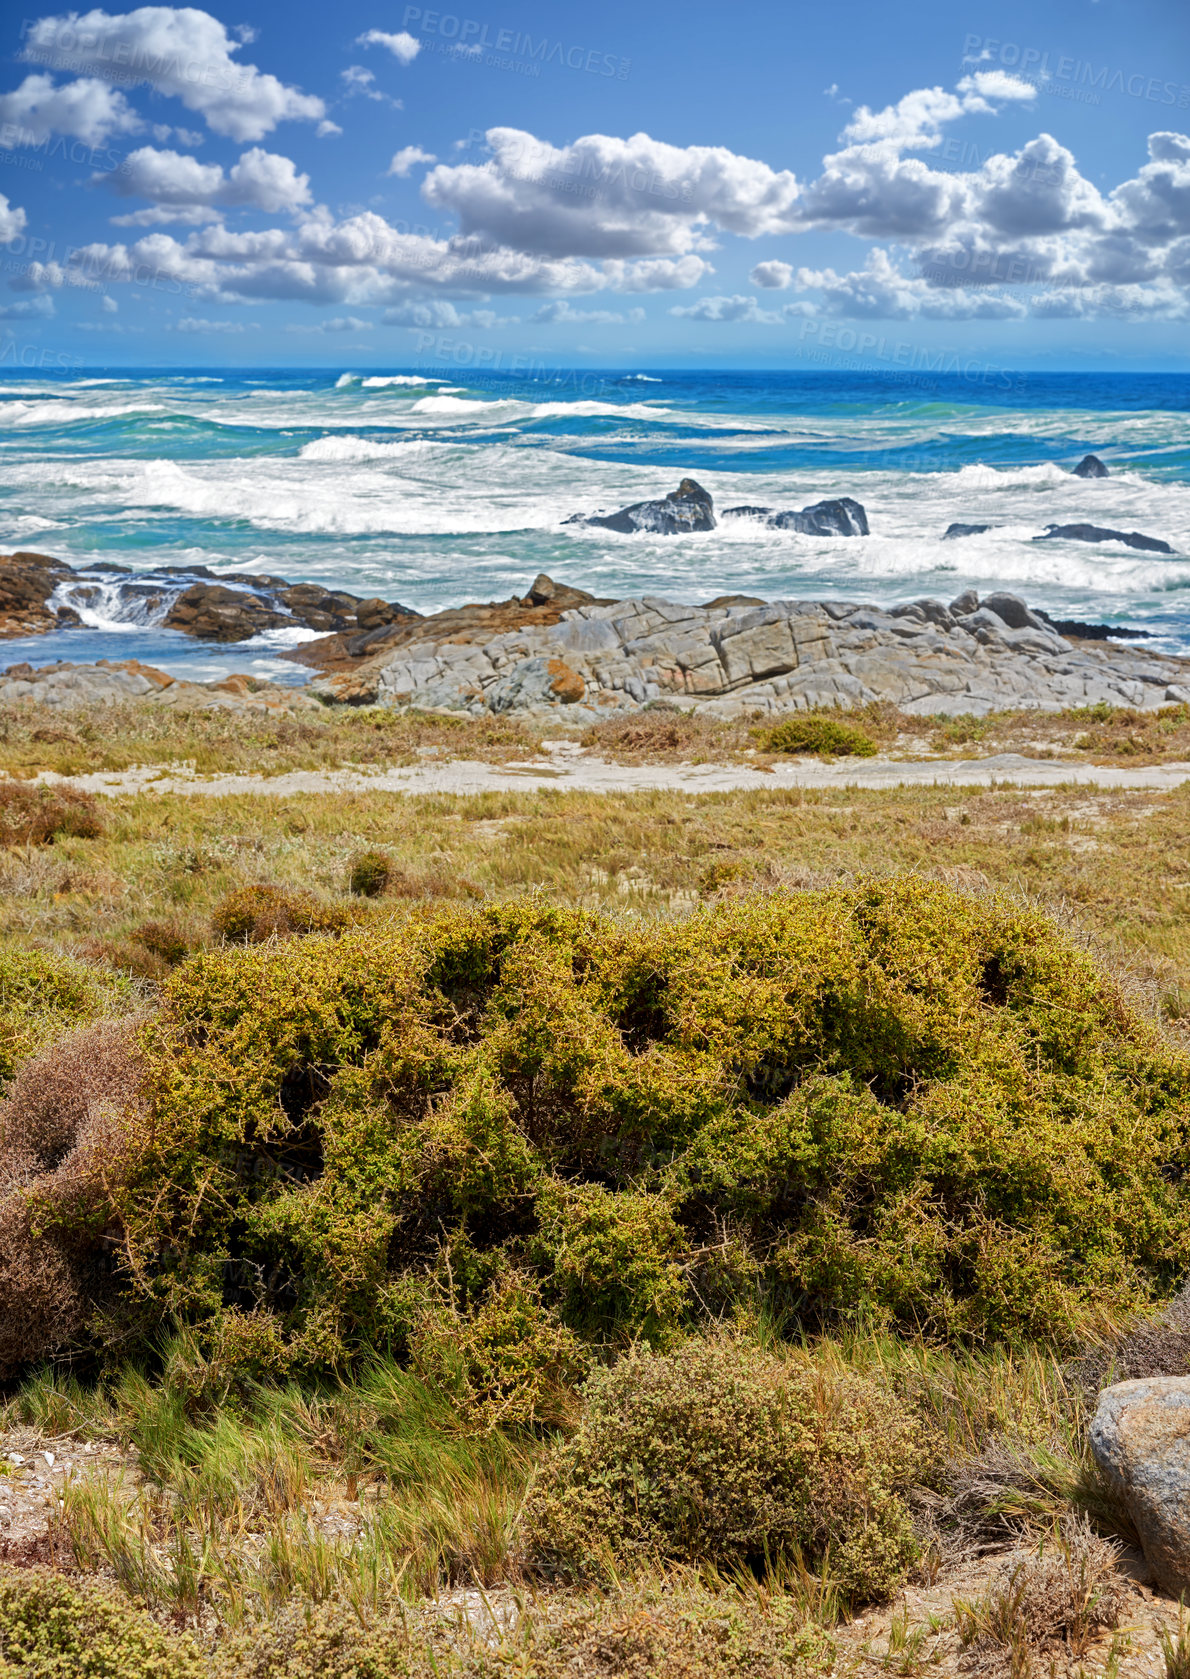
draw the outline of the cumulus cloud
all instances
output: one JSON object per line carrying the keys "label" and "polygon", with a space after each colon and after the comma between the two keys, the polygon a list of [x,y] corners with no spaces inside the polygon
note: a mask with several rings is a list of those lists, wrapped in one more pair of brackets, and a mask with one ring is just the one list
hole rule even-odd
{"label": "cumulus cloud", "polygon": [[259,329],[260,323],[228,320],[209,319],[200,317],[182,317],[175,324],[173,330],[188,334],[238,334],[250,329]]}
{"label": "cumulus cloud", "polygon": [[421,42],[407,32],[387,33],[378,29],[372,29],[357,37],[355,44],[365,46],[380,46],[385,48],[403,65],[409,65],[420,51]]}
{"label": "cumulus cloud", "polygon": [[55,134],[76,138],[91,147],[103,145],[113,134],[132,132],[144,126],[122,93],[99,79],[87,78],[57,85],[49,74],[30,74],[13,91],[0,96],[0,146],[35,145]]}
{"label": "cumulus cloud", "polygon": [[7,197],[0,193],[0,243],[5,243],[17,237],[27,225],[27,215],[23,208],[11,205]]}
{"label": "cumulus cloud", "polygon": [[517,317],[502,317],[490,310],[461,311],[448,301],[441,299],[422,299],[403,302],[386,310],[383,319],[386,324],[422,328],[454,328],[465,326],[487,330],[517,324]]}
{"label": "cumulus cloud", "polygon": [[422,164],[432,164],[437,162],[437,158],[416,145],[410,145],[399,150],[393,156],[387,173],[392,176],[407,177],[415,166]]}
{"label": "cumulus cloud", "polygon": [[534,323],[549,324],[638,324],[645,320],[645,311],[637,306],[625,312],[602,310],[576,310],[565,300],[553,300],[537,309],[530,318]]}
{"label": "cumulus cloud", "polygon": [[293,212],[310,203],[309,176],[298,173],[291,159],[256,147],[249,150],[225,173],[221,164],[201,164],[196,158],[173,151],[143,147],[129,154],[121,170],[96,174],[91,181],[121,197],[151,198],[153,208],[116,219],[121,225],[140,225],[168,221],[199,221],[213,217],[223,208],[252,208],[266,213]]}
{"label": "cumulus cloud", "polygon": [[668,145],[640,132],[628,139],[588,134],[565,147],[556,147],[520,129],[492,128],[485,134],[491,157],[481,164],[440,165],[427,176],[422,192],[430,204],[458,215],[462,232],[544,256],[572,255],[599,259],[681,255],[713,247],[709,229],[746,235],[786,231],[799,188],[795,176],[721,147]]}
{"label": "cumulus cloud", "polygon": [[45,17],[33,22],[26,35],[22,58],[55,69],[103,78],[116,65],[125,84],[145,84],[162,94],[176,98],[203,118],[210,129],[239,143],[257,142],[284,120],[318,121],[326,115],[324,101],[285,84],[276,77],[233,58],[245,41],[232,39],[222,22],[196,7],[144,6],[124,14],[109,14],[102,10]]}
{"label": "cumulus cloud", "polygon": [[780,324],[783,317],[780,313],[762,309],[757,299],[746,295],[710,296],[699,299],[689,305],[670,307],[671,316],[702,321],[725,322],[741,322],[749,324]]}
{"label": "cumulus cloud", "polygon": [[1002,293],[985,290],[936,289],[921,277],[906,277],[896,269],[887,252],[879,248],[870,252],[864,269],[841,274],[830,268],[817,271],[804,268],[797,270],[796,282],[800,291],[817,290],[822,296],[822,313],[856,319],[1020,319],[1028,311],[1019,299]]}
{"label": "cumulus cloud", "polygon": [[750,271],[749,278],[752,284],[762,289],[786,289],[791,284],[794,271],[792,266],[784,261],[770,260],[758,264]]}
{"label": "cumulus cloud", "polygon": [[315,324],[293,323],[286,326],[285,330],[291,333],[306,334],[312,333],[323,334],[332,334],[355,331],[369,331],[375,328],[375,321],[352,316],[332,318]]}

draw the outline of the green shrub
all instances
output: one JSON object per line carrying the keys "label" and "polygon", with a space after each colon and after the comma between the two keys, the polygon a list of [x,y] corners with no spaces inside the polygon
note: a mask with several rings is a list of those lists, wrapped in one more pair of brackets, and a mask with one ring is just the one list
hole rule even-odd
{"label": "green shrub", "polygon": [[349,919],[341,907],[321,903],[308,892],[287,890],[264,883],[235,890],[218,903],[212,915],[212,926],[216,935],[234,943],[249,944],[261,943],[271,938],[324,930],[334,930],[346,925]]}
{"label": "green shrub", "polygon": [[104,830],[96,796],[68,787],[59,787],[0,780],[0,846],[23,844],[53,844],[56,839],[73,837],[89,839],[99,837]]}
{"label": "green shrub", "polygon": [[787,719],[767,732],[764,743],[769,751],[793,754],[814,754],[826,757],[843,756],[871,757],[877,753],[877,743],[861,729],[832,717],[812,714],[798,714]]}
{"label": "green shrub", "polygon": [[71,1026],[126,1012],[134,1004],[136,994],[129,982],[72,957],[33,950],[2,948],[0,952],[0,1087],[11,1078],[19,1062]]}
{"label": "green shrub", "polygon": [[0,1573],[0,1672],[38,1679],[206,1679],[208,1669],[189,1638],[164,1631],[147,1614],[113,1592],[93,1587],[81,1587],[58,1575],[39,1570],[13,1569]]}
{"label": "green shrub", "polygon": [[394,870],[393,861],[387,853],[377,850],[368,850],[355,855],[350,866],[349,885],[351,893],[371,898],[382,895],[388,886]]}
{"label": "green shrub", "polygon": [[591,1378],[578,1431],[555,1450],[529,1497],[525,1515],[526,1544],[547,1568],[571,1577],[610,1576],[626,1565],[654,1566],[661,1560],[725,1565],[799,1559],[817,1573],[828,1561],[831,1580],[850,1599],[885,1595],[903,1581],[915,1553],[911,1522],[902,1494],[928,1471],[928,1454],[922,1429],[893,1399],[856,1377],[793,1365],[745,1343],[726,1340],[689,1341],[668,1355],[639,1348]]}
{"label": "green shrub", "polygon": [[190,950],[190,937],[187,929],[175,921],[150,921],[140,924],[128,935],[130,942],[136,945],[168,967],[175,967],[186,958]]}
{"label": "green shrub", "polygon": [[266,1350],[265,1366],[296,1370],[341,1365],[367,1344],[402,1355],[441,1308],[473,1323],[512,1273],[533,1288],[544,1318],[594,1345],[667,1342],[710,1317],[759,1306],[808,1329],[862,1319],[942,1340],[1074,1340],[1100,1310],[1124,1311],[1166,1294],[1183,1272],[1190,1217],[1186,1156],[1190,1067],[1103,973],[1041,914],[910,879],[729,901],[678,923],[615,922],[534,901],[435,910],[342,934],[198,953],[166,978],[160,1014],[145,1029],[146,1107],[129,1114],[129,1178],[111,1185],[113,1218],[124,1231],[128,1285],[142,1308]]}

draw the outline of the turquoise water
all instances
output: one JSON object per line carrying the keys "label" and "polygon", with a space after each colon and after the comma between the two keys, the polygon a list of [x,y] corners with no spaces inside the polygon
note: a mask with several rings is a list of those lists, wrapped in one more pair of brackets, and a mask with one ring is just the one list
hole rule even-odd
{"label": "turquoise water", "polygon": [[[259,370],[27,377],[0,372],[0,504],[6,545],[40,550],[83,567],[112,562],[139,574],[161,566],[272,574],[398,599],[420,610],[520,593],[539,570],[608,596],[644,592],[697,601],[726,591],[882,601],[1006,587],[1059,616],[1107,618],[1154,631],[1161,646],[1190,651],[1190,377],[1178,375],[924,375],[749,373],[562,374],[529,378],[442,369],[433,375]],[[303,632],[283,631],[231,649],[204,648],[156,626],[142,596],[116,585],[89,599],[86,628],[2,645],[2,660],[136,656],[197,675],[235,668],[300,678],[277,654]],[[738,520],[692,537],[625,536],[561,524],[569,514],[617,507],[671,489],[683,474],[698,478],[721,506],[752,502],[786,509],[846,493],[865,504],[873,534],[867,539],[811,538]],[[1048,524],[1076,521],[1139,530],[1172,543],[1172,559],[1120,547],[1030,540]],[[1101,482],[1072,479],[1068,470],[1088,451],[1102,456],[1112,475]],[[943,544],[941,534],[952,520],[995,525],[987,535]]]}

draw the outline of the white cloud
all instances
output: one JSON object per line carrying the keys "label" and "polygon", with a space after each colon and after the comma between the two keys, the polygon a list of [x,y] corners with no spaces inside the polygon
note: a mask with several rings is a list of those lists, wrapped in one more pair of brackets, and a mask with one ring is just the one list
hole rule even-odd
{"label": "white cloud", "polygon": [[189,334],[238,334],[250,329],[259,329],[260,323],[225,320],[216,320],[199,317],[183,317],[177,321],[173,329],[179,332]]}
{"label": "white cloud", "polygon": [[756,265],[749,274],[749,279],[753,285],[763,289],[786,289],[791,284],[794,271],[792,265],[779,260],[769,260]]}
{"label": "white cloud", "polygon": [[920,317],[939,319],[1021,319],[1027,310],[1018,298],[987,290],[938,289],[930,286],[927,280],[903,276],[894,266],[885,250],[878,248],[870,252],[864,270],[841,274],[828,267],[820,272],[801,267],[796,274],[799,291],[816,290],[822,294],[822,313],[856,319],[906,319]]}
{"label": "white cloud", "polygon": [[315,324],[289,324],[285,327],[286,332],[302,334],[334,334],[353,331],[369,331],[375,328],[375,321],[352,316],[334,318]]}
{"label": "white cloud", "polygon": [[200,221],[212,217],[222,208],[252,208],[266,213],[295,212],[310,202],[309,176],[298,173],[291,159],[255,147],[244,153],[226,174],[221,164],[203,164],[192,156],[145,146],[129,154],[120,170],[93,175],[91,185],[102,186],[119,196],[152,199],[153,208],[122,219],[125,226],[168,221]]}
{"label": "white cloud", "polygon": [[762,309],[755,297],[743,295],[704,297],[689,305],[671,307],[669,314],[676,317],[705,321],[774,325],[781,323],[782,315]]}
{"label": "white cloud", "polygon": [[474,327],[484,330],[518,324],[518,317],[502,317],[489,310],[460,311],[448,301],[441,299],[422,299],[400,303],[386,310],[383,319],[386,324],[422,328],[456,328],[462,326]]}
{"label": "white cloud", "polygon": [[550,324],[639,324],[646,319],[644,308],[633,307],[625,312],[601,310],[576,310],[565,300],[553,300],[537,309],[530,318],[535,323]]}
{"label": "white cloud", "polygon": [[343,132],[342,127],[329,119],[325,119],[317,125],[316,138],[339,137]]}
{"label": "white cloud", "polygon": [[712,229],[747,235],[787,231],[799,188],[795,176],[721,147],[668,145],[640,132],[628,139],[590,134],[561,149],[515,128],[492,128],[485,135],[492,156],[482,164],[440,165],[427,176],[422,191],[428,202],[458,215],[462,231],[539,255],[599,258],[674,257],[712,247]]}
{"label": "white cloud", "polygon": [[407,177],[415,166],[421,164],[432,164],[437,162],[436,156],[425,151],[420,146],[412,145],[403,148],[394,154],[388,172],[390,176]]}
{"label": "white cloud", "polygon": [[31,74],[13,91],[0,96],[0,146],[37,144],[54,134],[74,137],[88,146],[102,146],[112,134],[132,132],[144,126],[122,93],[99,79],[86,78],[56,86],[49,74]]}
{"label": "white cloud", "polygon": [[601,267],[608,284],[617,291],[635,293],[689,289],[714,272],[713,266],[701,257],[690,255],[677,259],[660,258],[629,263],[616,260],[606,261]]}
{"label": "white cloud", "polygon": [[117,68],[126,84],[145,83],[160,93],[180,99],[187,109],[200,114],[213,131],[241,143],[258,141],[284,120],[317,121],[326,115],[324,102],[232,57],[245,42],[231,39],[222,22],[196,7],[143,6],[125,14],[109,14],[98,8],[86,13],[43,17],[32,24],[26,35],[22,58],[54,68],[102,77]]}
{"label": "white cloud", "polygon": [[116,299],[110,296],[106,295],[101,298],[100,303],[101,310],[106,313],[114,313],[118,312],[118,303]]}
{"label": "white cloud", "polygon": [[13,303],[0,304],[0,319],[13,319],[36,320],[52,317],[55,312],[53,300],[47,293]]}
{"label": "white cloud", "polygon": [[421,43],[413,36],[407,32],[387,33],[378,29],[372,29],[357,37],[354,44],[366,46],[378,45],[385,48],[404,65],[410,64],[419,52]]}
{"label": "white cloud", "polygon": [[26,226],[27,216],[23,208],[11,205],[7,197],[0,193],[0,243],[5,243],[16,238]]}
{"label": "white cloud", "polygon": [[374,73],[363,66],[351,65],[339,73],[344,86],[346,97],[364,97],[375,102],[385,103],[398,110],[403,109],[403,101],[392,97],[375,86],[376,79]]}

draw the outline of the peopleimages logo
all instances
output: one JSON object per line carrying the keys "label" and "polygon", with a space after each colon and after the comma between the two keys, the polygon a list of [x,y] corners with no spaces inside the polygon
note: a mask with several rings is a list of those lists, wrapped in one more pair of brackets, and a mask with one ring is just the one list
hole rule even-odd
{"label": "peopleimages logo", "polygon": [[1190,85],[1082,60],[1066,55],[1051,54],[1049,50],[971,33],[964,37],[962,65],[995,66],[1014,71],[1024,79],[1036,83],[1041,91],[1091,102],[1092,96],[1113,92],[1159,104],[1184,109],[1190,107]]}
{"label": "peopleimages logo", "polygon": [[607,78],[628,79],[632,61],[601,50],[553,41],[546,35],[537,40],[527,32],[507,27],[492,28],[488,23],[413,5],[406,5],[402,19],[404,30],[416,29],[421,36],[430,36],[449,43],[459,55],[480,58],[487,54],[529,66],[557,64],[561,67]]}

